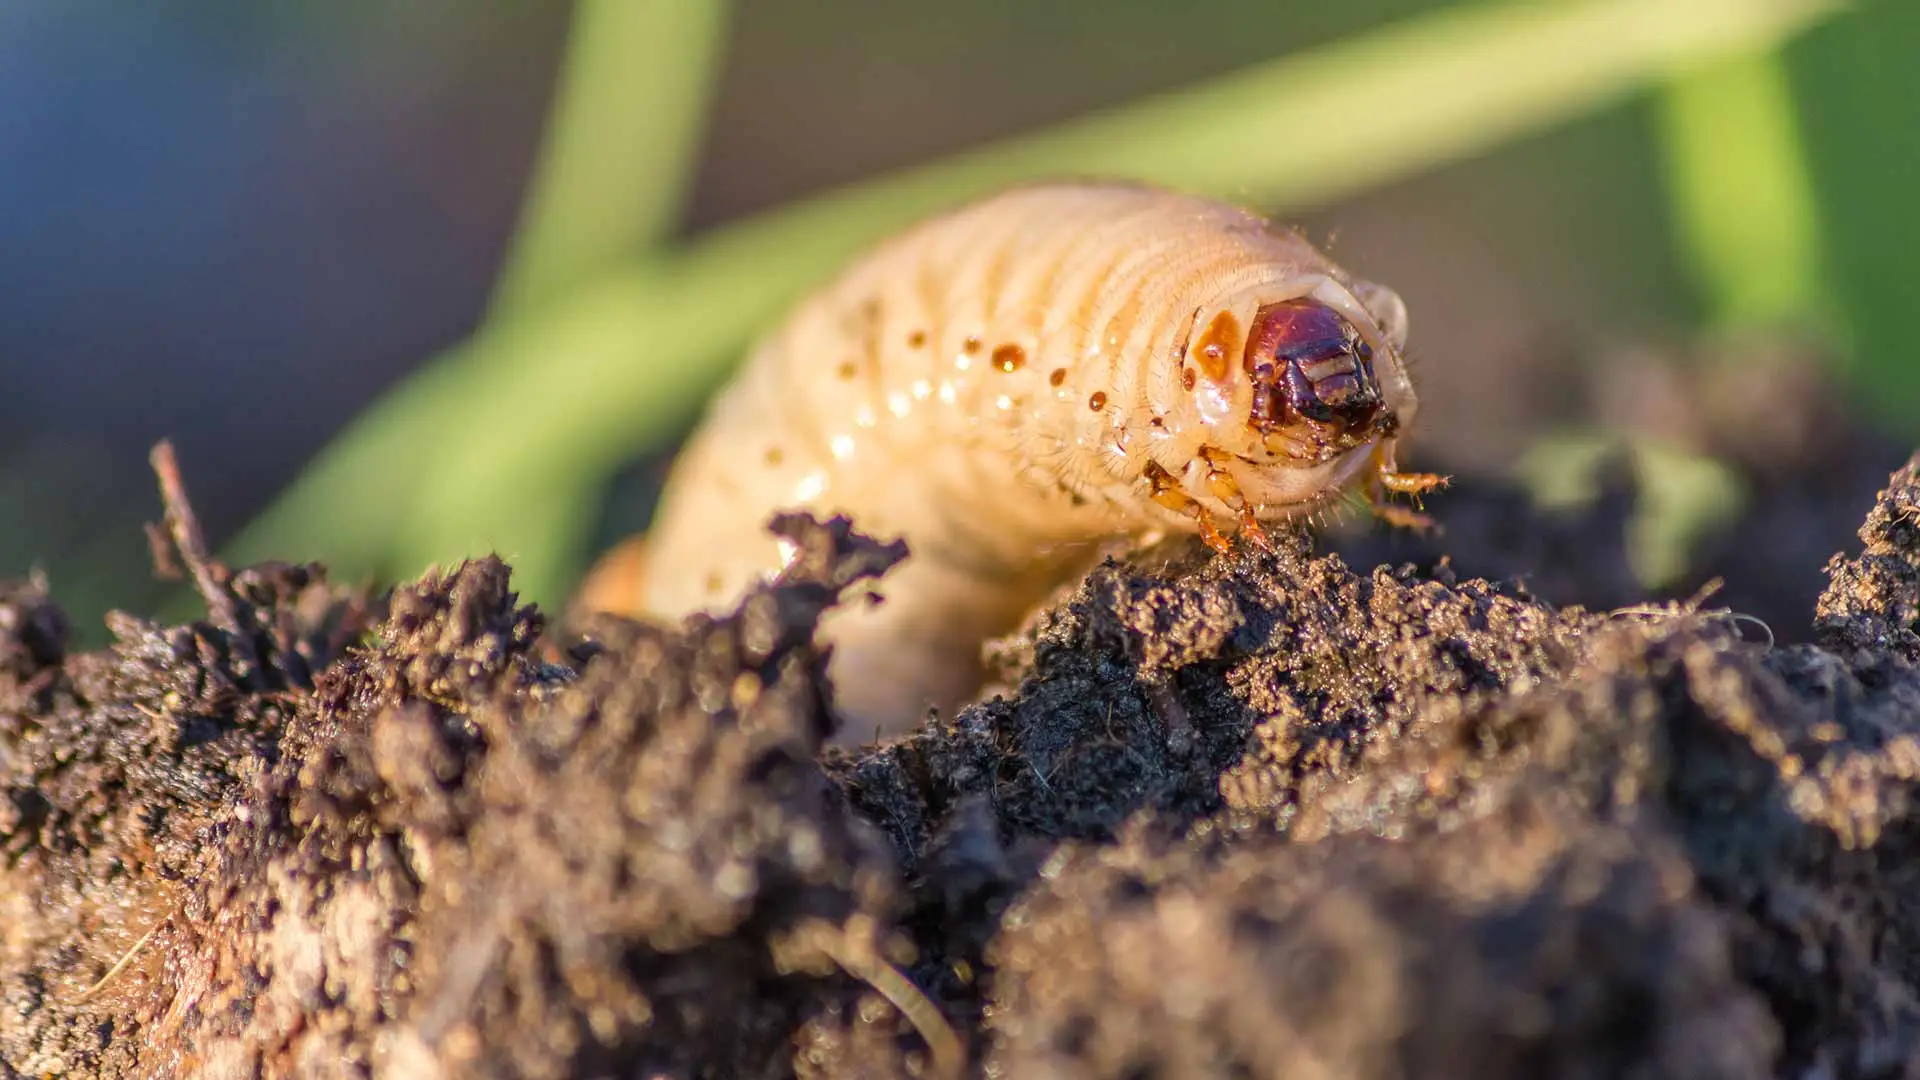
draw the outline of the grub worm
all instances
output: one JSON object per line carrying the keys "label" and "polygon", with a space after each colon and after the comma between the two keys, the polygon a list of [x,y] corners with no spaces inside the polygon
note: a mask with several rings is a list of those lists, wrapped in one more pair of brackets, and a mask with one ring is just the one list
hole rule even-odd
{"label": "grub worm", "polygon": [[880,604],[856,603],[827,617],[837,700],[854,736],[916,724],[929,704],[949,709],[978,687],[981,642],[1010,628],[1107,538],[1188,529],[1224,551],[1231,533],[1262,543],[1261,524],[1306,515],[1356,485],[1389,520],[1417,517],[1382,500],[1387,491],[1427,491],[1439,479],[1394,471],[1393,442],[1414,417],[1416,397],[1403,363],[1406,311],[1391,290],[1353,279],[1302,238],[1232,206],[1138,186],[1064,185],[1019,188],[917,225],[856,261],[761,343],[675,464],[636,578],[602,567],[583,595],[590,606],[665,617],[729,603],[750,581],[780,570],[786,554],[764,527],[778,509],[848,514],[869,535],[906,538],[910,557],[878,585]]}

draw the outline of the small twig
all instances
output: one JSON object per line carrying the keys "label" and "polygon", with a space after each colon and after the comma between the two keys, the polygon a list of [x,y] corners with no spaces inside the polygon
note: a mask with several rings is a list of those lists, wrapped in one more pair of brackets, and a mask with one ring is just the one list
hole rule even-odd
{"label": "small twig", "polygon": [[165,528],[150,522],[142,525],[148,543],[154,576],[160,581],[179,581],[184,576],[176,558],[173,544]]}
{"label": "small twig", "polygon": [[213,624],[229,636],[231,648],[246,669],[245,674],[257,676],[263,672],[250,631],[242,622],[234,596],[217,572],[187,495],[171,442],[163,439],[151,450],[150,461],[158,479],[165,508],[165,524],[183,561],[206,605]]}
{"label": "small twig", "polygon": [[129,966],[134,959],[165,925],[171,921],[175,913],[171,911],[157,920],[149,930],[133,943],[102,977],[69,1003],[74,1006],[82,1005],[95,997]]}
{"label": "small twig", "polygon": [[1699,615],[1706,600],[1723,588],[1724,581],[1717,577],[1708,581],[1687,600],[1666,604],[1643,604],[1617,608],[1607,614],[1610,619],[1625,616],[1638,616],[1652,618],[1670,618]]}
{"label": "small twig", "polygon": [[1029,768],[1042,788],[1050,795],[1053,794],[1048,775],[1040,771],[1034,762],[1029,761]]}
{"label": "small twig", "polygon": [[1733,612],[1729,611],[1727,616],[1737,624],[1752,624],[1757,626],[1766,634],[1766,647],[1770,650],[1777,646],[1777,637],[1769,624],[1764,620],[1756,616],[1740,612]]}
{"label": "small twig", "polygon": [[[1683,604],[1676,605],[1677,609],[1655,605],[1639,605],[1615,609],[1607,614],[1610,619],[1628,616],[1661,619],[1701,616],[1724,617],[1738,626],[1748,624],[1756,626],[1765,634],[1765,645],[1769,650],[1777,646],[1777,638],[1770,625],[1757,616],[1728,609],[1699,609],[1698,604],[1705,596],[1700,596]],[[1717,588],[1717,581],[1709,587]]]}
{"label": "small twig", "polygon": [[1705,582],[1687,602],[1689,609],[1697,611],[1702,608],[1706,601],[1724,589],[1724,578],[1714,577]]}
{"label": "small twig", "polygon": [[1670,606],[1643,604],[1614,609],[1608,613],[1608,619],[1614,619],[1631,616],[1658,619],[1680,618],[1698,613],[1682,605]]}
{"label": "small twig", "polygon": [[852,941],[852,934],[841,932],[822,935],[824,950],[850,976],[866,984],[882,996],[910,1022],[927,1046],[936,1076],[951,1079],[961,1077],[966,1065],[965,1050],[953,1029],[925,993],[875,952],[870,943]]}

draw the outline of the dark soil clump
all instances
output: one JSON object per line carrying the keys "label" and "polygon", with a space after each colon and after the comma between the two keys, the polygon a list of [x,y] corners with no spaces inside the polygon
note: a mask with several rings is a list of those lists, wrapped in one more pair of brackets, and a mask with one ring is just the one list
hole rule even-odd
{"label": "dark soil clump", "polygon": [[786,579],[753,592],[736,612],[662,629],[612,619],[556,629],[514,597],[504,563],[475,560],[375,599],[328,586],[318,567],[265,566],[232,574],[206,560],[177,504],[168,516],[184,568],[210,600],[210,621],[172,628],[116,616],[112,649],[72,653],[65,618],[36,581],[0,587],[0,1076],[879,1077],[1869,1077],[1920,1076],[1920,457],[1894,476],[1798,628],[1772,610],[1773,642],[1718,599],[1645,606],[1620,556],[1623,495],[1551,521],[1497,484],[1463,483],[1452,538],[1478,538],[1456,561],[1436,548],[1390,561],[1318,551],[1304,534],[1227,559],[1179,544],[1103,564],[988,653],[1000,692],[888,744],[838,747],[815,622],[903,555],[836,522],[777,522],[802,553]]}

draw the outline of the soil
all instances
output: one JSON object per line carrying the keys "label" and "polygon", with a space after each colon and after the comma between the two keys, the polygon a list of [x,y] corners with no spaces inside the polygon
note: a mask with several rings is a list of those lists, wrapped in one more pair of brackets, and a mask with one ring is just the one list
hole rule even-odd
{"label": "soil", "polygon": [[[1839,425],[1831,443],[1775,461],[1727,450],[1759,496],[1707,546],[1687,589],[1723,573],[1723,593],[1652,606],[1626,567],[1632,476],[1617,468],[1586,507],[1546,513],[1502,481],[1468,478],[1428,506],[1446,529],[1436,537],[1350,538],[1336,551],[1302,533],[1229,558],[1176,544],[1107,561],[988,651],[998,688],[986,701],[883,745],[839,746],[814,626],[824,610],[903,555],[839,522],[777,522],[803,553],[791,573],[727,614],[666,628],[607,619],[557,624],[515,599],[506,564],[485,558],[373,597],[330,585],[317,565],[223,569],[207,558],[171,467],[163,538],[210,602],[206,621],[167,627],[119,614],[110,649],[70,652],[68,620],[37,581],[0,587],[0,1076],[433,1077],[1915,1077],[1920,1058],[1920,465]],[[1856,542],[1821,543],[1871,505]]]}

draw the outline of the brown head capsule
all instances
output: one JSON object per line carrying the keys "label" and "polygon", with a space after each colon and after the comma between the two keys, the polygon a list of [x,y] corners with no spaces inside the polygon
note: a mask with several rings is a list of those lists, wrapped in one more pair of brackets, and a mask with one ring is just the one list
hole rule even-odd
{"label": "brown head capsule", "polygon": [[1265,305],[1257,311],[1243,359],[1243,367],[1254,383],[1248,423],[1264,436],[1295,425],[1303,427],[1302,440],[1325,457],[1348,450],[1380,435],[1392,423],[1373,364],[1374,349],[1346,317],[1325,304],[1307,297]]}

